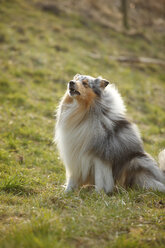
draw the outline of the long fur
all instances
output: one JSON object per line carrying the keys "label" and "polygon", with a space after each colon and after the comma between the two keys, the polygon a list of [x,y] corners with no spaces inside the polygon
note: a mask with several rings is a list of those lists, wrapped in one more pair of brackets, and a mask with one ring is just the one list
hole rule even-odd
{"label": "long fur", "polygon": [[95,185],[96,190],[103,190],[107,193],[112,192],[115,184],[118,183],[123,187],[136,187],[157,190],[165,193],[165,177],[162,170],[165,170],[165,157],[161,158],[162,169],[160,170],[153,158],[144,151],[142,141],[138,130],[136,126],[127,120],[125,114],[126,110],[122,99],[114,85],[108,85],[108,81],[101,78],[96,78],[77,74],[68,85],[67,91],[60,103],[57,112],[57,119],[55,133],[55,140],[66,169],[66,192],[85,184],[90,184]]}

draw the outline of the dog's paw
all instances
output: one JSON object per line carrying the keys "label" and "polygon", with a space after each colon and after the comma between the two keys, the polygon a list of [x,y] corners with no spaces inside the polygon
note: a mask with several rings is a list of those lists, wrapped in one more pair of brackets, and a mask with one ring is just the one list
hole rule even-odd
{"label": "dog's paw", "polygon": [[74,190],[71,186],[67,186],[65,189],[64,193],[67,193],[65,194],[72,192]]}

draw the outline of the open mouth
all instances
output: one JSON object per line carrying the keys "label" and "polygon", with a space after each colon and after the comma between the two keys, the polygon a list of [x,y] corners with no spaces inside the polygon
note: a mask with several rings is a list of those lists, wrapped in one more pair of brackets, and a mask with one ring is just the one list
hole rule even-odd
{"label": "open mouth", "polygon": [[80,95],[80,93],[73,88],[69,88],[69,94],[72,96],[76,95]]}

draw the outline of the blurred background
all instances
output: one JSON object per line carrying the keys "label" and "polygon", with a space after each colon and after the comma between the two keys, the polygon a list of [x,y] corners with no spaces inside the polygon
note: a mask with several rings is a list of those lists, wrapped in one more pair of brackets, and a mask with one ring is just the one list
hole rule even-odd
{"label": "blurred background", "polygon": [[85,18],[84,23],[88,22],[89,20],[93,20],[105,27],[113,29],[117,31],[122,31],[123,27],[130,28],[135,31],[141,31],[145,28],[151,31],[164,32],[165,1],[163,0],[156,1],[150,0],[146,2],[141,0],[94,0],[83,0],[79,1],[73,0],[62,0],[64,1],[56,0],[50,0],[46,1],[38,1],[38,2],[43,10],[51,12],[58,16],[62,12],[68,14],[75,13]]}
{"label": "blurred background", "polygon": [[[148,124],[152,130],[151,133],[153,136],[164,132],[164,124],[165,120],[164,113],[165,102],[164,98],[165,64],[165,0],[160,0],[156,1],[128,0],[83,0],[79,1],[73,0],[7,0],[0,0],[0,59],[1,81],[0,88],[1,100],[7,108],[15,106],[20,111],[24,111],[25,105],[30,115],[38,114],[38,109],[34,110],[37,106],[41,107],[39,111],[41,116],[49,117],[51,125],[53,125],[53,114],[57,104],[61,96],[65,91],[67,82],[77,73],[84,74],[88,74],[96,77],[100,75],[107,79],[118,86],[127,105],[129,112],[135,121],[141,125],[142,129],[149,129]],[[158,139],[153,137],[154,141]]]}

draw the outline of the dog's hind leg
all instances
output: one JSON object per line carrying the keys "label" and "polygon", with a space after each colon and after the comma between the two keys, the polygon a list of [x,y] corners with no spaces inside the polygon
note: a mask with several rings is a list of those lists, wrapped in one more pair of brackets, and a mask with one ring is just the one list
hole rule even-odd
{"label": "dog's hind leg", "polygon": [[112,173],[112,169],[110,165],[105,164],[105,163],[98,159],[96,159],[94,165],[95,163],[95,187],[96,191],[99,191],[103,189],[106,192],[104,193],[109,193],[113,191],[114,185],[114,181]]}
{"label": "dog's hind leg", "polygon": [[129,168],[127,172],[127,180],[128,182],[130,178],[132,182],[132,185],[137,186],[141,188],[154,190],[162,192],[165,192],[165,177],[163,173],[156,164],[152,157],[151,158],[148,154],[144,154],[143,156],[136,157],[130,161]]}
{"label": "dog's hind leg", "polygon": [[140,174],[136,176],[135,183],[135,185],[141,188],[145,189],[149,189],[162,192],[165,192],[165,185],[161,182],[157,180],[151,176],[143,174],[140,173]]}

